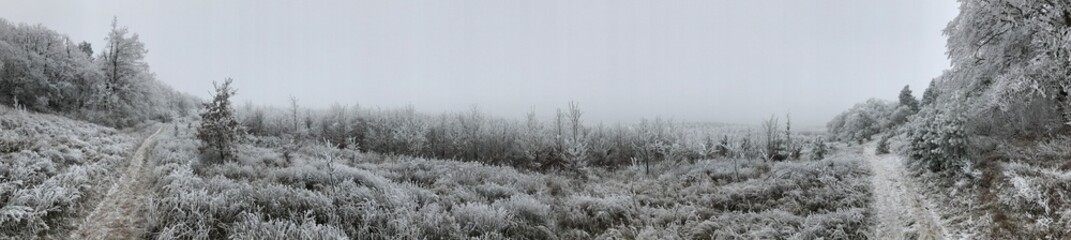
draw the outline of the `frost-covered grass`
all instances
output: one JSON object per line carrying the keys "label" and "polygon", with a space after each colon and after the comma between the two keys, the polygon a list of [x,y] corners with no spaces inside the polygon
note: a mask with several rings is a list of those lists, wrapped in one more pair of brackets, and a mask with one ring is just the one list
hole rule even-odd
{"label": "frost-covered grass", "polygon": [[1002,180],[1008,182],[999,186],[999,192],[997,202],[1004,211],[1015,214],[1007,214],[1008,220],[1012,222],[1020,223],[1019,227],[1008,230],[1016,236],[1029,236],[1041,239],[1064,239],[1071,238],[1071,230],[1067,230],[1071,223],[1071,173],[1017,163],[1010,163],[1006,165]]}
{"label": "frost-covered grass", "polygon": [[0,239],[20,239],[53,238],[64,235],[105,193],[110,182],[119,176],[110,173],[121,165],[124,159],[137,143],[136,138],[109,128],[55,116],[15,110],[0,105]]}
{"label": "frost-covered grass", "polygon": [[1067,157],[1071,156],[1071,148],[1066,147],[1071,140],[1064,138],[1045,141],[1002,142],[994,147],[985,160],[963,161],[964,166],[949,173],[935,173],[916,168],[916,172],[927,184],[926,194],[941,204],[941,212],[947,223],[952,237],[971,239],[1071,239],[1071,231],[1067,230],[1071,223],[1071,174],[1068,170]]}
{"label": "frost-covered grass", "polygon": [[151,200],[146,225],[150,238],[204,238],[421,239],[649,239],[798,238],[802,239],[833,238],[857,239],[866,237],[869,226],[867,206],[871,196],[866,168],[857,153],[842,152],[820,161],[781,162],[741,159],[702,160],[695,163],[658,163],[648,175],[637,166],[611,171],[591,167],[584,175],[531,172],[473,162],[426,159],[356,152],[323,146],[305,146],[288,163],[278,150],[242,144],[238,161],[214,165],[198,164],[195,140],[184,130],[177,136],[169,134],[159,140],[154,151],[156,196]]}

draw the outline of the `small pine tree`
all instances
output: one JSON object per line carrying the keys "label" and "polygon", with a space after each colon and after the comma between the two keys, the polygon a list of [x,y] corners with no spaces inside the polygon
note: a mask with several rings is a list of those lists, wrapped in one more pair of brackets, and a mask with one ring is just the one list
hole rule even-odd
{"label": "small pine tree", "polygon": [[202,154],[217,157],[216,161],[220,162],[225,161],[234,160],[237,154],[236,144],[242,133],[241,127],[236,118],[230,102],[230,97],[236,94],[236,90],[231,88],[232,79],[229,78],[221,85],[213,83],[216,93],[212,101],[204,104],[204,111],[201,115],[202,121],[197,133],[197,137],[202,143],[199,150]]}
{"label": "small pine tree", "polygon": [[578,172],[583,168],[588,166],[588,144],[584,141],[586,137],[584,131],[581,118],[583,112],[581,111],[577,102],[569,102],[569,108],[566,115],[572,135],[566,139],[565,157],[568,161],[571,169]]}
{"label": "small pine tree", "polygon": [[820,160],[824,159],[829,150],[829,148],[822,137],[818,137],[812,144],[811,155],[811,160]]}
{"label": "small pine tree", "polygon": [[884,134],[877,143],[876,149],[876,153],[881,154],[886,154],[890,152],[889,148],[889,144],[888,142],[890,138],[890,134]]}
{"label": "small pine tree", "polygon": [[968,155],[969,143],[969,135],[966,126],[968,119],[962,106],[956,106],[946,112],[930,112],[912,127],[908,134],[908,154],[914,161],[923,166],[927,166],[931,172],[941,172],[948,169],[954,169],[959,168]]}

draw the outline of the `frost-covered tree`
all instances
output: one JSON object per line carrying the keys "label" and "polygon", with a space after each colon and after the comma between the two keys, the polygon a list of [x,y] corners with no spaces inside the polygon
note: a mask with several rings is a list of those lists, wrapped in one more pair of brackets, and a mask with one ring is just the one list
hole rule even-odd
{"label": "frost-covered tree", "polygon": [[290,115],[290,122],[292,126],[290,130],[292,135],[301,135],[300,120],[300,112],[301,108],[296,97],[292,96],[289,99],[290,103],[290,107],[289,111]]}
{"label": "frost-covered tree", "polygon": [[534,168],[538,166],[540,160],[546,159],[547,149],[551,147],[550,139],[548,138],[543,125],[537,117],[534,108],[527,114],[519,146],[524,156],[526,161],[515,163],[516,165],[528,168]]}
{"label": "frost-covered tree", "polygon": [[102,77],[100,83],[95,86],[96,97],[92,108],[98,111],[90,115],[89,119],[115,126],[130,126],[146,120],[152,119],[166,121],[186,110],[180,109],[184,104],[170,104],[176,101],[189,101],[190,96],[179,94],[169,94],[175,91],[168,86],[156,80],[145,59],[147,51],[137,34],[131,34],[127,28],[119,25],[117,19],[113,19],[112,28],[107,35],[105,45],[94,62]]}
{"label": "frost-covered tree", "polygon": [[670,157],[670,151],[672,146],[675,141],[670,133],[672,128],[670,121],[667,121],[660,118],[653,119],[655,120],[642,119],[637,128],[636,136],[637,140],[632,143],[631,147],[637,151],[636,158],[641,161],[643,161],[645,173],[649,173],[651,162],[666,160]]}
{"label": "frost-covered tree", "polygon": [[201,115],[202,121],[200,126],[196,135],[201,142],[199,149],[202,154],[213,157],[218,157],[217,161],[210,161],[208,162],[228,161],[235,160],[237,153],[237,143],[242,135],[242,131],[231,106],[230,97],[236,94],[236,90],[231,88],[233,80],[229,78],[222,84],[213,83],[216,92],[211,101],[203,104],[204,109]]}
{"label": "frost-covered tree", "polygon": [[772,116],[768,119],[763,121],[762,128],[764,135],[765,144],[763,147],[763,159],[767,161],[772,160],[778,160],[776,161],[784,160],[787,156],[783,153],[784,149],[784,140],[779,137],[780,125],[779,121],[776,116]]}
{"label": "frost-covered tree", "polygon": [[477,160],[482,159],[484,146],[481,142],[481,136],[485,130],[486,119],[484,115],[477,105],[472,105],[468,112],[459,114],[457,117],[460,129],[462,145],[460,149],[464,149],[466,158]]}
{"label": "frost-covered tree", "polygon": [[789,159],[797,160],[801,158],[803,148],[802,145],[793,140],[791,132],[792,131],[791,124],[791,120],[790,115],[786,114],[785,137],[783,147],[786,151],[785,155],[786,154]]}
{"label": "frost-covered tree", "polygon": [[727,135],[723,135],[716,146],[716,154],[719,156],[724,158],[733,156],[731,149],[729,136]]}
{"label": "frost-covered tree", "polygon": [[78,44],[71,41],[68,37],[40,25],[12,24],[0,18],[0,104],[11,104],[17,101],[29,110],[58,112],[115,127],[129,126],[150,119],[165,121],[193,106],[194,98],[174,91],[169,87],[153,79],[143,58],[145,53],[144,46],[135,35],[131,37],[126,29],[113,22],[113,28],[107,38],[107,44],[98,57],[94,59],[92,46],[85,42]]}
{"label": "frost-covered tree", "polygon": [[876,153],[881,154],[885,154],[890,152],[889,146],[889,142],[891,134],[884,134],[879,140],[877,143],[876,148]]}
{"label": "frost-covered tree", "polygon": [[923,94],[922,98],[920,102],[920,106],[925,106],[930,104],[934,102],[937,96],[937,92],[936,85],[937,79],[931,80],[931,81],[929,85],[925,90]]}
{"label": "frost-covered tree", "polygon": [[249,134],[257,136],[265,135],[267,133],[266,116],[265,109],[255,106],[250,102],[246,102],[243,107],[242,113],[244,114],[241,121],[244,129],[246,129]]}
{"label": "frost-covered tree", "polygon": [[824,159],[830,149],[823,138],[819,136],[812,142],[811,151],[811,160],[820,160]]}
{"label": "frost-covered tree", "polygon": [[919,107],[919,103],[917,99],[913,96],[909,86],[905,86],[899,94],[899,105],[904,106],[913,111],[918,111]]}
{"label": "frost-covered tree", "polygon": [[142,84],[152,77],[147,64],[144,59],[147,52],[144,45],[139,39],[138,34],[129,34],[128,28],[119,26],[117,18],[113,18],[112,27],[106,38],[106,44],[100,55],[97,62],[104,77],[103,86],[101,90],[103,107],[110,110],[122,107],[123,104],[135,103],[144,92]]}
{"label": "frost-covered tree", "polygon": [[566,147],[565,151],[566,157],[572,169],[576,170],[583,167],[587,166],[587,151],[588,146],[584,140],[585,136],[582,120],[581,118],[583,114],[579,107],[579,103],[575,102],[569,102],[569,108],[567,114],[568,123],[569,123],[570,136],[566,141]]}
{"label": "frost-covered tree", "polygon": [[40,111],[51,110],[69,112],[81,110],[93,94],[92,87],[100,79],[98,71],[92,67],[92,59],[79,53],[79,48],[65,36],[40,25],[12,24],[0,18],[0,103],[12,105],[15,101],[31,110]]}
{"label": "frost-covered tree", "polygon": [[408,105],[395,115],[394,114],[392,122],[396,125],[394,126],[391,135],[393,140],[392,145],[396,145],[393,148],[400,153],[407,153],[413,155],[417,155],[425,148],[426,140],[427,125],[417,113],[412,105]]}
{"label": "frost-covered tree", "polygon": [[834,117],[827,125],[830,133],[835,140],[848,141],[868,141],[875,134],[879,133],[889,126],[890,120],[890,116],[895,110],[896,104],[876,99],[871,99],[866,102],[857,104],[850,109]]}
{"label": "frost-covered tree", "polygon": [[77,45],[78,49],[78,50],[85,54],[86,57],[92,58],[93,52],[92,45],[89,43],[85,41],[82,42]]}
{"label": "frost-covered tree", "polygon": [[320,136],[330,144],[340,149],[345,149],[347,146],[347,135],[351,130],[349,119],[349,115],[346,107],[337,103],[332,105],[325,115],[320,120]]}
{"label": "frost-covered tree", "polygon": [[928,116],[913,122],[908,133],[909,145],[909,154],[911,158],[932,171],[936,172],[959,167],[968,156],[969,144],[969,134],[966,127],[968,120],[964,106],[945,106],[945,110],[933,109],[926,109],[922,114]]}
{"label": "frost-covered tree", "polygon": [[[952,86],[971,99],[972,114],[982,111],[1001,111],[1033,105],[1032,101],[1048,101],[1049,109],[1038,110],[1060,112],[1060,123],[1068,122],[1071,111],[1068,91],[1071,87],[1071,32],[1071,2],[1046,0],[1038,1],[1008,0],[961,0],[960,5],[960,14],[952,20],[944,31],[947,36],[948,53],[952,63]],[[1020,121],[1010,117],[1005,121]]]}

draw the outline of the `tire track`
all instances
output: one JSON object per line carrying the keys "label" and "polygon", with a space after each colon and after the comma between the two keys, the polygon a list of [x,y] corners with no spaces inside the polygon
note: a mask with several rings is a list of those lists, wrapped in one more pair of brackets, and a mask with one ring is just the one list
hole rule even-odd
{"label": "tire track", "polygon": [[157,131],[145,139],[130,159],[130,163],[123,172],[123,176],[113,184],[105,196],[92,211],[71,234],[67,239],[134,239],[139,237],[143,229],[140,229],[140,215],[144,202],[145,195],[144,191],[147,187],[145,168],[146,158],[151,147],[155,142],[158,135],[165,129],[166,125],[160,127]]}

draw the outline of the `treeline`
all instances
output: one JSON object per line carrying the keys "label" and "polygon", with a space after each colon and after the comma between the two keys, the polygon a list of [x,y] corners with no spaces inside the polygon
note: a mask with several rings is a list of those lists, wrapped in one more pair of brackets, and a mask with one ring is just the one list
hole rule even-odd
{"label": "treeline", "polygon": [[909,118],[919,111],[921,105],[929,104],[928,99],[932,99],[932,92],[928,89],[921,104],[913,95],[908,85],[900,91],[898,103],[877,99],[871,99],[863,103],[857,104],[848,110],[834,117],[827,125],[827,129],[833,139],[841,141],[849,141],[862,142],[871,140],[873,136],[885,131],[896,128],[909,121]]}
{"label": "treeline", "polygon": [[302,144],[323,143],[336,147],[383,153],[481,162],[537,170],[563,169],[575,170],[590,166],[613,168],[635,164],[640,165],[663,161],[689,161],[712,158],[761,158],[770,160],[805,159],[804,152],[812,159],[821,159],[829,147],[816,136],[793,136],[790,123],[782,125],[778,119],[772,117],[760,132],[753,134],[750,127],[738,126],[715,126],[691,123],[680,123],[664,119],[643,120],[635,124],[587,124],[579,104],[572,102],[564,109],[558,109],[550,120],[541,120],[531,111],[524,120],[497,118],[484,113],[475,106],[467,111],[438,114],[426,114],[418,112],[411,106],[398,109],[375,109],[338,105],[321,111],[303,108],[293,99],[289,108],[261,107],[247,104],[237,110],[239,121],[254,143],[282,149],[284,157],[288,157],[287,151]]}
{"label": "treeline", "polygon": [[85,41],[77,43],[65,36],[40,25],[15,24],[0,18],[0,93],[0,103],[18,108],[44,112],[58,113],[116,127],[126,127],[148,120],[168,120],[174,117],[190,114],[198,100],[191,96],[174,91],[168,86],[156,80],[144,59],[147,50],[136,34],[130,34],[127,28],[119,26],[117,20],[113,20],[112,28],[106,35],[107,44],[95,54],[93,47]]}

